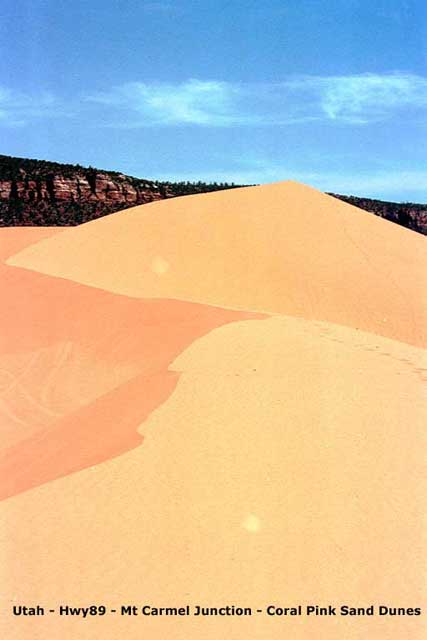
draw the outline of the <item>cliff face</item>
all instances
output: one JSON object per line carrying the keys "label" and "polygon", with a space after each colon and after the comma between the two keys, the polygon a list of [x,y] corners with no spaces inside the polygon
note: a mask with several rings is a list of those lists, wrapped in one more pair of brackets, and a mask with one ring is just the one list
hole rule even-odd
{"label": "cliff face", "polygon": [[52,203],[59,202],[92,202],[115,203],[122,205],[132,205],[162,198],[158,187],[151,183],[134,184],[125,176],[119,175],[113,180],[107,173],[95,172],[90,175],[76,175],[72,177],[65,177],[58,175],[54,175],[36,179],[30,179],[23,170],[19,179],[0,181],[0,200],[18,200],[28,203],[36,203],[44,200]]}
{"label": "cliff face", "polygon": [[86,169],[82,167],[10,158],[0,156],[0,226],[17,225],[74,225],[129,207],[173,196],[172,190],[150,181],[132,178],[119,173],[98,171],[92,168]]}

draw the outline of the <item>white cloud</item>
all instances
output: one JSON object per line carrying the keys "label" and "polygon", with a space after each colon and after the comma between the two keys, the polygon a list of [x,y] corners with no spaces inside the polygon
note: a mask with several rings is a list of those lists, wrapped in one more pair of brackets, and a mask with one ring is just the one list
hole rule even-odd
{"label": "white cloud", "polygon": [[135,107],[142,115],[146,115],[161,123],[170,124],[188,123],[217,125],[230,124],[235,116],[233,112],[233,97],[236,92],[233,86],[228,83],[215,81],[208,81],[190,80],[184,83],[175,85],[167,84],[148,85],[143,83],[135,83],[124,86],[122,90],[129,98],[136,100]]}
{"label": "white cloud", "polygon": [[67,102],[49,93],[27,94],[0,88],[0,124],[14,126],[27,123],[42,117],[63,117],[73,115],[84,115],[85,121],[101,123],[105,126],[128,128],[187,125],[218,127],[249,126],[275,126],[317,122],[360,126],[379,122],[411,117],[415,121],[427,122],[427,77],[398,72],[386,74],[369,74],[338,76],[307,76],[289,77],[275,83],[233,83],[224,81],[191,79],[180,83],[142,82],[130,82],[96,94],[78,96]]}
{"label": "white cloud", "polygon": [[416,109],[425,109],[427,105],[427,79],[411,74],[396,74],[372,74],[323,77],[306,77],[287,84],[290,88],[303,90],[311,95],[312,105],[318,103],[325,116],[331,120],[338,120],[358,124],[362,124],[386,119],[407,108]]}
{"label": "white cloud", "polygon": [[[238,86],[226,82],[216,81],[201,81],[194,78],[182,83],[154,83],[132,82],[115,88],[108,93],[93,95],[86,98],[88,102],[93,102],[120,109],[126,109],[134,114],[133,118],[127,123],[131,126],[192,124],[214,126],[229,126],[246,122],[253,121],[253,116],[241,113],[237,104],[241,96],[241,91]],[[135,120],[136,115],[140,116]]]}
{"label": "white cloud", "polygon": [[127,118],[111,118],[112,125],[131,127],[159,125],[180,125],[219,126],[254,125],[258,126],[281,125],[318,121],[360,125],[392,119],[405,112],[427,112],[427,78],[411,74],[391,73],[338,76],[303,76],[287,78],[280,82],[263,84],[247,83],[233,83],[221,81],[192,79],[181,83],[155,83],[133,82],[122,85],[102,94],[87,96],[86,100],[122,113],[127,111]]}

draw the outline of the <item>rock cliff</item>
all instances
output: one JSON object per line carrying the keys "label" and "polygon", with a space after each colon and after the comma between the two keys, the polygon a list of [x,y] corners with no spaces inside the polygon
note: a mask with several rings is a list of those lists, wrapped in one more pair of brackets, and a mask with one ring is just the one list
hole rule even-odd
{"label": "rock cliff", "polygon": [[15,225],[74,225],[118,210],[175,195],[170,188],[150,181],[133,178],[114,172],[99,171],[92,168],[37,161],[0,156],[0,224],[4,226]]}

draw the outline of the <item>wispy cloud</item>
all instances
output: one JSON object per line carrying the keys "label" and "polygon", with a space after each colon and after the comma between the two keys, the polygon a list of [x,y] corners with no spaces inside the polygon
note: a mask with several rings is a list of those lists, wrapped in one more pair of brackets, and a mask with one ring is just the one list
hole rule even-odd
{"label": "wispy cloud", "polygon": [[427,79],[416,75],[395,73],[385,75],[375,74],[323,77],[305,77],[287,82],[287,87],[296,92],[305,92],[311,100],[313,106],[318,106],[328,119],[360,124],[383,120],[391,117],[406,109],[427,109]]}
{"label": "wispy cloud", "polygon": [[280,82],[261,84],[236,83],[191,79],[182,83],[153,83],[133,82],[116,87],[105,93],[87,96],[86,101],[110,108],[112,117],[115,111],[128,114],[126,118],[120,118],[121,126],[133,127],[159,125],[190,125],[225,127],[243,125],[283,125],[314,121],[320,121],[359,125],[368,124],[392,119],[406,113],[427,112],[427,78],[411,74],[392,73],[337,76],[303,76],[287,78]]}
{"label": "wispy cloud", "polygon": [[0,87],[0,126],[13,127],[23,126],[37,119],[45,117],[57,117],[65,115],[66,111],[62,107],[61,101],[50,92],[42,92],[36,95],[32,95],[12,90],[4,87]]}
{"label": "wispy cloud", "polygon": [[234,83],[216,80],[191,79],[178,83],[146,82],[129,82],[102,92],[76,95],[71,102],[46,92],[32,95],[0,88],[0,125],[13,126],[24,125],[38,118],[75,116],[84,117],[86,121],[116,128],[131,128],[192,125],[201,127],[276,126],[316,122],[358,126],[410,117],[415,121],[427,122],[427,78],[412,73],[388,73],[339,76],[293,76],[274,83]]}
{"label": "wispy cloud", "polygon": [[229,126],[237,124],[249,123],[253,119],[253,114],[245,114],[238,108],[243,90],[238,86],[230,83],[218,81],[201,81],[194,78],[180,84],[131,82],[115,88],[111,92],[88,96],[86,101],[122,110],[127,110],[132,116],[128,122],[129,126],[189,124],[215,126]]}

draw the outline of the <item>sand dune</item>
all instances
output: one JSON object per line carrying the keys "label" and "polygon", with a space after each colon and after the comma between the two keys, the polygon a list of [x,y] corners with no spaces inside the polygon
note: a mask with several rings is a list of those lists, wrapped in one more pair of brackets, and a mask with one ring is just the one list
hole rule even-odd
{"label": "sand dune", "polygon": [[252,618],[90,617],[84,620],[64,617],[11,618],[11,604],[85,605],[222,606],[230,604],[260,608],[301,604],[408,607],[424,606],[425,597],[426,395],[427,252],[424,238],[294,182],[156,202],[67,230],[0,230],[2,294],[4,304],[0,321],[0,413],[3,437],[0,458],[1,484],[0,543],[4,590],[0,598],[0,628],[7,640],[70,640],[164,638],[175,640],[279,640],[286,636],[296,640],[421,640],[427,634],[426,618],[277,618],[254,614]]}
{"label": "sand dune", "polygon": [[[224,323],[257,315],[172,300],[137,300],[113,294],[65,280],[34,273],[0,264],[0,276],[2,284],[2,313],[0,319],[0,410],[2,437],[0,451],[0,498],[7,497],[42,483],[92,465],[121,453],[141,443],[136,428],[174,389],[178,377],[167,369],[172,360],[197,337]],[[1,249],[5,255],[53,232],[48,230],[7,229],[0,232]]]}
{"label": "sand dune", "polygon": [[424,237],[298,183],[287,182],[180,198],[134,208],[66,231],[14,256],[8,263],[135,297],[175,298],[231,308],[281,313],[342,324],[422,346],[427,342],[427,246]]}
{"label": "sand dune", "polygon": [[0,260],[5,261],[6,259],[22,249],[61,232],[62,229],[57,227],[2,227],[0,230]]}
{"label": "sand dune", "polygon": [[[230,603],[263,607],[270,603],[286,606],[296,602],[345,603],[362,605],[421,606],[425,595],[424,508],[427,476],[425,459],[427,398],[422,391],[427,369],[424,351],[393,341],[333,325],[279,317],[268,320],[232,323],[198,340],[175,360],[171,369],[181,374],[175,391],[140,428],[145,444],[121,457],[44,486],[3,503],[0,518],[7,526],[0,545],[21,562],[10,562],[8,584],[15,601],[68,602],[97,602],[116,607],[120,602],[164,606],[192,602],[212,606]],[[296,639],[327,637],[332,640],[422,638],[427,630],[425,619],[273,619],[260,616],[247,620],[228,618],[200,621],[193,618],[115,618],[78,621],[67,619],[13,623],[6,637],[18,640],[52,637],[91,639],[100,636],[110,638],[168,637],[181,640],[192,638],[283,638],[285,634]]]}

